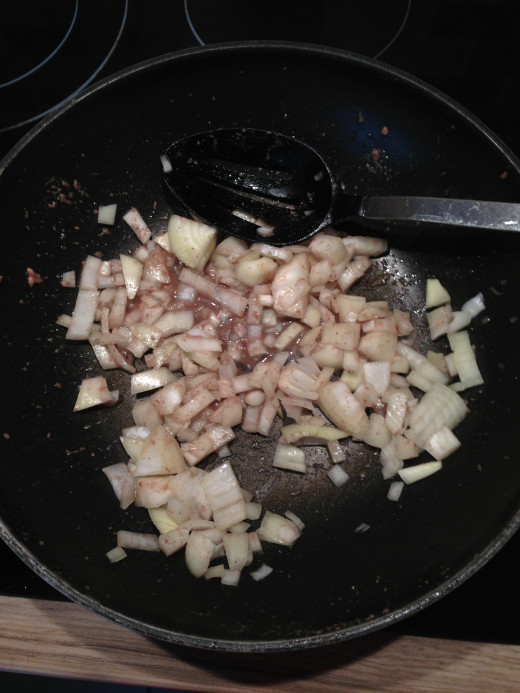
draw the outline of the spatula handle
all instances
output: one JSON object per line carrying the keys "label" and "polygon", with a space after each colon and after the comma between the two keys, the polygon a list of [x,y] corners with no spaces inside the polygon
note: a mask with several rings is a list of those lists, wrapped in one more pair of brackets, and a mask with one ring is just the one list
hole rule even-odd
{"label": "spatula handle", "polygon": [[484,201],[428,197],[383,196],[379,197],[364,197],[360,205],[359,216],[363,218],[383,221],[422,222],[474,228],[508,231],[520,231],[520,204],[504,202]]}

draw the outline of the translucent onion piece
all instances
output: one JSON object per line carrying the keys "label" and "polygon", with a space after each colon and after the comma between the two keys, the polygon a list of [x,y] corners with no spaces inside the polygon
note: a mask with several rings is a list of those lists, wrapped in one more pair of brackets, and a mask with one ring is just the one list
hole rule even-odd
{"label": "translucent onion piece", "polygon": [[285,469],[302,473],[306,472],[305,454],[303,449],[293,445],[283,443],[278,440],[275,450],[272,463],[274,467]]}
{"label": "translucent onion piece", "polygon": [[107,552],[106,555],[111,563],[115,563],[120,561],[127,557],[127,554],[121,546],[117,546]]}
{"label": "translucent onion piece", "polygon": [[457,389],[465,389],[479,385],[485,382],[478,367],[472,345],[471,346],[469,335],[467,331],[462,331],[448,336],[449,342],[452,349],[452,353],[453,361],[460,379],[460,387]]}
{"label": "translucent onion piece", "polygon": [[261,540],[286,546],[292,546],[296,540],[300,537],[301,533],[299,529],[292,521],[287,518],[274,513],[270,511],[266,511],[260,527],[258,531]]}
{"label": "translucent onion piece", "polygon": [[442,460],[454,452],[460,447],[461,443],[448,426],[442,426],[439,430],[434,432],[425,444],[425,450],[431,454],[436,460]]}
{"label": "translucent onion piece", "polygon": [[124,530],[117,531],[117,545],[126,548],[150,551],[159,551],[159,543],[158,536],[151,534],[133,532]]}
{"label": "translucent onion piece", "polygon": [[400,499],[404,486],[405,485],[403,481],[393,481],[390,485],[387,495],[388,500],[396,502]]}
{"label": "translucent onion piece", "polygon": [[117,204],[112,204],[108,205],[100,205],[98,210],[97,223],[106,226],[110,226],[114,225],[117,211]]}
{"label": "translucent onion piece", "polygon": [[446,289],[442,285],[438,279],[434,278],[427,279],[425,305],[426,309],[434,308],[451,302],[450,296]]}
{"label": "translucent onion piece", "polygon": [[408,413],[409,427],[406,432],[406,436],[415,442],[422,448],[434,433],[445,425],[452,430],[461,422],[466,415],[468,410],[466,404],[459,395],[446,385],[435,384],[423,397],[416,407]]}
{"label": "translucent onion piece", "polygon": [[340,465],[335,465],[328,470],[327,471],[327,476],[329,477],[336,487],[340,487],[344,486],[347,482],[349,478],[348,474]]}
{"label": "translucent onion piece", "polygon": [[431,461],[433,462],[428,462],[401,469],[398,473],[404,483],[409,484],[414,483],[427,477],[441,470],[442,468],[442,461]]}
{"label": "translucent onion piece", "polygon": [[258,568],[250,573],[251,577],[256,581],[259,581],[264,579],[273,572],[273,568],[264,563]]}
{"label": "translucent onion piece", "polygon": [[123,219],[132,229],[141,243],[145,245],[151,236],[151,232],[141,215],[136,208],[131,208],[128,212],[123,215]]}

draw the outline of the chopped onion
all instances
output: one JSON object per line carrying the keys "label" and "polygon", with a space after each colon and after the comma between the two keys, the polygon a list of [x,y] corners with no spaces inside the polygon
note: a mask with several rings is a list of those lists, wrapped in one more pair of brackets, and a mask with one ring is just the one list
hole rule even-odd
{"label": "chopped onion", "polygon": [[452,355],[453,361],[460,379],[460,384],[458,390],[466,389],[472,387],[483,384],[484,380],[478,367],[472,345],[471,346],[469,335],[467,331],[462,331],[448,336],[449,342],[452,349]]}
{"label": "chopped onion", "polygon": [[451,454],[460,447],[461,444],[459,440],[451,430],[451,429],[446,426],[442,426],[439,430],[435,431],[425,443],[425,450],[431,454],[436,460],[442,460]]}
{"label": "chopped onion", "polygon": [[259,568],[255,570],[250,573],[251,577],[256,581],[259,581],[264,579],[273,572],[273,568],[264,563]]}
{"label": "chopped onion", "polygon": [[293,521],[270,511],[266,511],[260,527],[258,531],[261,540],[287,546],[292,546],[296,540],[300,537],[301,531]]}
{"label": "chopped onion", "polygon": [[405,484],[410,484],[423,479],[439,471],[442,467],[442,461],[433,461],[431,462],[427,462],[401,469],[398,473]]}
{"label": "chopped onion", "polygon": [[[242,488],[231,466],[235,429],[271,437],[276,416],[290,416],[295,423],[283,425],[272,462],[275,468],[306,472],[304,445],[326,445],[331,460],[326,473],[337,487],[348,482],[348,473],[338,464],[346,459],[346,451],[338,441],[348,437],[379,449],[383,478],[401,477],[389,485],[388,499],[398,501],[404,486],[441,469],[442,460],[461,444],[452,431],[468,412],[457,391],[483,382],[467,332],[462,331],[484,307],[482,293],[465,302],[460,311],[452,310],[449,294],[436,278],[426,282],[426,307],[433,340],[447,333],[453,353],[424,355],[414,347],[415,331],[409,313],[393,307],[383,298],[370,299],[345,293],[371,267],[371,258],[387,250],[386,240],[362,237],[342,237],[330,228],[303,245],[280,248],[260,242],[248,247],[244,241],[229,237],[216,245],[216,231],[199,220],[170,215],[167,233],[161,228],[155,237],[134,207],[122,219],[131,226],[141,244],[136,250],[104,262],[94,253],[83,264],[74,314],[60,316],[57,323],[67,327],[67,339],[89,340],[101,369],[119,369],[130,374],[130,396],[152,393],[147,397],[137,397],[131,411],[135,426],[126,426],[119,438],[128,462],[118,462],[103,469],[122,508],[145,507],[159,535],[119,531],[115,560],[125,546],[160,551],[167,557],[183,549],[188,570],[197,577],[218,577],[223,584],[236,585],[255,554],[262,550],[262,540],[292,547],[305,525],[291,510],[283,518],[253,501],[255,491]],[[120,395],[101,378],[81,385],[75,409],[116,403]],[[436,460],[404,468],[404,463],[424,450]],[[218,466],[207,471],[196,466],[213,454]],[[99,209],[98,223],[109,223],[108,207]],[[272,571],[264,564],[252,577],[260,580]],[[227,559],[227,564],[209,565],[216,559]],[[362,522],[355,531],[365,531],[370,527]],[[266,223],[254,218],[256,227]],[[164,156],[161,164],[172,165]]]}
{"label": "chopped onion", "polygon": [[306,472],[305,454],[302,448],[289,444],[285,444],[279,441],[278,441],[274,453],[272,465],[279,468],[286,469],[302,473]]}
{"label": "chopped onion", "polygon": [[136,208],[131,208],[128,212],[123,215],[123,219],[132,229],[141,243],[145,245],[151,237],[151,232],[146,223]]}
{"label": "chopped onion", "polygon": [[335,486],[340,487],[346,484],[349,478],[348,474],[342,467],[338,465],[334,465],[327,471],[327,475],[335,485]]}
{"label": "chopped onion", "polygon": [[355,529],[354,532],[357,533],[363,533],[367,532],[370,528],[370,525],[366,523],[362,522],[364,523],[360,523]]}
{"label": "chopped onion", "polygon": [[100,205],[98,211],[97,221],[98,223],[106,226],[110,226],[114,225],[117,211],[117,204],[111,204],[107,205]]}
{"label": "chopped onion", "polygon": [[404,481],[393,481],[390,485],[387,495],[387,499],[395,502],[399,500],[401,496],[404,486]]}
{"label": "chopped onion", "polygon": [[433,308],[450,303],[450,295],[437,278],[428,278],[426,285],[426,291],[425,306],[427,310]]}
{"label": "chopped onion", "polygon": [[117,532],[117,542],[118,546],[125,548],[135,549],[149,551],[159,551],[159,540],[157,535],[121,530]]}
{"label": "chopped onion", "polygon": [[127,554],[121,546],[117,546],[107,552],[106,555],[111,563],[115,563],[120,561],[127,557]]}
{"label": "chopped onion", "polygon": [[166,367],[161,367],[159,368],[154,368],[144,371],[136,373],[131,376],[131,394],[137,394],[157,389],[175,381],[175,377]]}
{"label": "chopped onion", "polygon": [[286,510],[284,514],[287,518],[291,520],[300,530],[301,532],[305,527],[305,525],[301,519],[291,511],[290,510]]}

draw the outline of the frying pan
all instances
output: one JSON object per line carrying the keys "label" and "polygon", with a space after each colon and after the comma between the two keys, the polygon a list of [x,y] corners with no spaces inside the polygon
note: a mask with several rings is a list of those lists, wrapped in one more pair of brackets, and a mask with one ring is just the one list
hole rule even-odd
{"label": "frying pan", "polygon": [[[23,561],[64,595],[107,618],[155,638],[194,647],[238,651],[288,650],[333,643],[380,629],[421,610],[446,595],[490,560],[519,527],[520,513],[518,349],[519,246],[516,238],[486,235],[461,243],[444,233],[425,239],[409,239],[392,228],[390,252],[376,261],[356,292],[410,311],[418,329],[414,345],[423,350],[430,346],[423,307],[425,278],[436,277],[449,289],[455,307],[482,290],[487,309],[470,328],[485,385],[464,394],[471,412],[456,430],[463,444],[437,475],[406,488],[398,503],[388,501],[376,453],[360,443],[348,443],[348,484],[339,490],[325,477],[323,453],[316,447],[312,453],[309,473],[302,477],[270,468],[274,439],[243,435],[232,443],[232,462],[241,482],[275,512],[294,511],[306,524],[303,535],[291,549],[268,544],[261,559],[275,570],[258,584],[245,574],[236,588],[192,578],[181,557],[135,552],[111,566],[104,553],[114,546],[116,530],[153,531],[144,509],[121,511],[101,468],[127,459],[117,439],[122,428],[132,423],[128,376],[114,371],[105,372],[111,389],[120,389],[123,401],[113,409],[71,413],[81,378],[101,372],[87,344],[66,342],[55,317],[72,309],[75,293],[60,286],[61,272],[79,268],[87,254],[100,251],[106,259],[136,248],[134,235],[119,218],[109,234],[102,234],[94,216],[98,205],[116,201],[121,212],[135,205],[156,233],[165,229],[170,209],[162,188],[159,156],[175,138],[211,128],[240,126],[275,129],[306,141],[320,151],[337,177],[357,193],[447,196],[504,201],[520,201],[520,162],[482,123],[449,98],[411,76],[364,57],[310,45],[255,42],[219,45],[166,55],[121,72],[90,88],[35,127],[2,161],[0,180],[3,240],[1,263],[3,398],[0,509],[2,537]],[[26,274],[29,266],[44,280],[29,287]],[[349,226],[347,234],[367,231]],[[369,531],[354,531],[364,522]]]}

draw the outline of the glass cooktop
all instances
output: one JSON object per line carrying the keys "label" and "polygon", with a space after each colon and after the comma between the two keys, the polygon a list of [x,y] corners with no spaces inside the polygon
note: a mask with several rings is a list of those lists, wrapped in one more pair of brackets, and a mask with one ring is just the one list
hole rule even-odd
{"label": "glass cooktop", "polygon": [[[517,67],[517,28],[520,24],[520,4],[515,0],[341,0],[265,0],[261,2],[237,0],[146,0],[114,0],[102,2],[95,0],[18,0],[3,7],[0,34],[0,155],[4,154],[36,123],[58,105],[93,82],[140,61],[179,49],[229,41],[267,39],[298,41],[341,48],[381,60],[406,71],[441,89],[477,115],[520,157],[520,77]],[[520,637],[510,617],[517,599],[516,563],[520,548],[520,536],[516,535],[486,567],[438,603],[394,626],[392,630],[405,634],[502,642],[520,644]],[[7,547],[0,542],[0,594],[53,599],[65,599],[33,573]]]}

